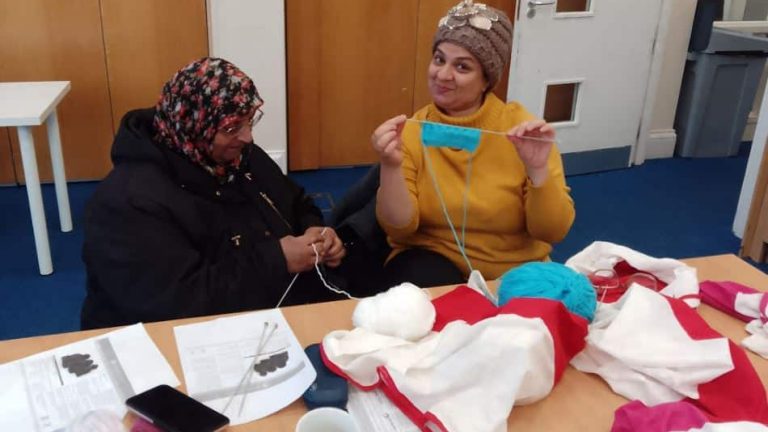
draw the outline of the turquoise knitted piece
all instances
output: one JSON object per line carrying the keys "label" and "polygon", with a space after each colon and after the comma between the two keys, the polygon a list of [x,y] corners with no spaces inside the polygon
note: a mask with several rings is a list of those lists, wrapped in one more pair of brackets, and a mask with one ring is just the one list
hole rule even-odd
{"label": "turquoise knitted piece", "polygon": [[499,307],[504,305],[513,298],[546,298],[560,301],[573,313],[583,317],[589,321],[593,320],[596,307],[596,293],[587,277],[561,264],[552,262],[530,262],[508,271],[502,276],[498,291]]}

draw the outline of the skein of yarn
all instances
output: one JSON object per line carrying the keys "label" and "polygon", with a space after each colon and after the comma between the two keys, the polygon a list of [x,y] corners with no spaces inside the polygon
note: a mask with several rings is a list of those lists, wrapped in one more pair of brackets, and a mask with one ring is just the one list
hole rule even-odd
{"label": "skein of yarn", "polygon": [[415,285],[406,282],[377,295],[359,300],[352,317],[355,327],[360,327],[379,334],[396,337],[412,341],[420,339],[430,332],[434,324],[436,313],[428,293]]}
{"label": "skein of yarn", "polygon": [[502,306],[512,299],[517,298],[546,298],[560,301],[573,313],[581,316],[591,322],[593,320],[596,307],[596,293],[588,278],[564,265],[552,262],[530,262],[508,271],[502,276],[498,291],[499,306]]}

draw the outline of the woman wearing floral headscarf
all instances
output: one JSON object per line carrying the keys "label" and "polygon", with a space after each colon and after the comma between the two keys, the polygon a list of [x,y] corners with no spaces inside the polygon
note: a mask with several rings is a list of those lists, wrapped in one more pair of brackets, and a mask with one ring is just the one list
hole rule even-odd
{"label": "woman wearing floral headscarf", "polygon": [[[561,157],[554,144],[555,133],[551,126],[534,116],[518,103],[504,103],[492,93],[511,55],[512,23],[502,11],[470,0],[462,0],[440,20],[432,45],[432,59],[427,72],[427,82],[432,102],[414,114],[409,122],[404,114],[388,120],[376,129],[371,138],[373,148],[380,154],[381,170],[376,212],[378,220],[387,235],[393,251],[385,267],[389,286],[407,280],[423,286],[455,284],[465,281],[471,269],[479,270],[487,279],[495,279],[509,269],[525,262],[547,260],[553,244],[564,238],[574,219],[574,207],[565,182]],[[493,131],[505,136],[484,133],[474,151],[443,147],[425,147],[420,135],[424,121],[445,125]]]}
{"label": "woman wearing floral headscarf", "polygon": [[286,177],[264,151],[252,143],[251,127],[261,119],[263,103],[251,79],[230,62],[208,56],[183,67],[165,85],[156,107],[126,113],[111,149],[114,168],[95,193],[86,208],[83,256],[87,272],[87,294],[81,316],[83,328],[100,327],[276,306],[296,273],[308,272],[297,279],[283,305],[327,299],[329,295],[313,271],[317,252],[320,261],[330,267],[338,267],[346,251],[333,229],[323,227],[322,214],[303,190]]}

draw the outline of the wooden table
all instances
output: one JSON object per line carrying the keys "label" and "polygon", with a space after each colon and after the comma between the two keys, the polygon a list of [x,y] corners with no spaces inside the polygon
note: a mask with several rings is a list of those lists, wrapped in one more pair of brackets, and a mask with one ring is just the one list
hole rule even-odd
{"label": "wooden table", "polygon": [[[509,421],[509,430],[556,431],[608,431],[612,423],[614,410],[627,400],[613,393],[599,377],[582,373],[569,367],[564,374],[562,380],[548,397],[541,401],[528,406],[515,407]],[[351,328],[351,316],[355,303],[350,300],[304,306],[283,308],[283,313],[303,346],[318,342],[331,330]],[[699,280],[731,280],[762,290],[768,288],[768,276],[733,255],[717,256],[682,260],[698,269]],[[108,329],[95,330],[4,341],[0,341],[0,364],[75,341],[105,333]],[[208,320],[213,317],[205,317],[146,324],[146,329],[183,382],[183,377],[173,334],[173,326]],[[256,422],[232,428],[233,431],[278,431],[293,432],[298,419],[305,412],[304,403],[297,401],[276,414]],[[738,343],[748,334],[744,329],[745,324],[705,305],[701,305],[698,310],[703,318],[718,332]],[[768,361],[748,351],[749,358],[755,367],[764,385],[768,387]],[[431,289],[435,295],[448,291],[448,287]]]}
{"label": "wooden table", "polygon": [[17,129],[34,236],[40,274],[47,275],[53,272],[45,213],[43,205],[32,127],[46,124],[59,213],[61,232],[72,232],[72,223],[56,107],[72,87],[69,81],[53,81],[51,82],[0,82],[0,127],[11,126]]}

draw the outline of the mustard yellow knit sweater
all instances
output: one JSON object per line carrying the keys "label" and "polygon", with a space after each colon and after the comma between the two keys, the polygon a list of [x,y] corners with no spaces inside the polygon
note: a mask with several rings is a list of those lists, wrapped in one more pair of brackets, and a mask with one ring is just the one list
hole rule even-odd
{"label": "mustard yellow knit sweater", "polygon": [[[483,133],[480,144],[474,153],[442,147],[426,149],[449,214],[460,239],[462,235],[464,193],[468,194],[466,218],[464,225],[465,251],[474,269],[479,270],[486,279],[495,279],[511,268],[526,262],[547,260],[553,244],[562,240],[570,229],[575,216],[574,205],[565,182],[561,157],[554,146],[549,158],[549,177],[540,187],[533,187],[513,145],[505,136]],[[407,225],[398,227],[385,224],[377,209],[377,216],[393,249],[391,257],[408,248],[418,247],[438,252],[452,261],[468,276],[469,270],[457,246],[443,212],[428,170],[420,137],[421,129],[419,123],[407,122],[402,134],[404,157],[402,169],[414,210]],[[489,92],[480,110],[466,117],[450,117],[440,112],[433,103],[414,113],[414,119],[503,132],[522,122],[535,118],[518,103],[506,104]],[[471,176],[467,189],[466,176],[471,156]]]}

